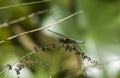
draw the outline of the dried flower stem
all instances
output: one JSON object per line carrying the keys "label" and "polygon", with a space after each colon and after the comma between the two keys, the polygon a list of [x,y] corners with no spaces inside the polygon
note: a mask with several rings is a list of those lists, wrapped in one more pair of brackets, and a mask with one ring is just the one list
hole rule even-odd
{"label": "dried flower stem", "polygon": [[5,42],[15,38],[19,36],[31,33],[39,31],[53,26],[62,22],[78,14],[84,12],[82,11],[77,11],[79,12],[75,12],[75,13],[64,18],[54,23],[50,24],[46,26],[44,26],[40,28],[35,29],[21,33],[16,35],[12,36],[0,41],[0,45],[1,44]]}
{"label": "dried flower stem", "polygon": [[[24,59],[24,58],[29,56],[33,54],[34,52],[35,54],[34,50],[33,52],[31,52],[25,55],[19,59],[13,64],[10,66],[12,66]],[[0,75],[6,71],[6,70],[10,70],[8,67],[6,68],[2,71],[1,70]]]}

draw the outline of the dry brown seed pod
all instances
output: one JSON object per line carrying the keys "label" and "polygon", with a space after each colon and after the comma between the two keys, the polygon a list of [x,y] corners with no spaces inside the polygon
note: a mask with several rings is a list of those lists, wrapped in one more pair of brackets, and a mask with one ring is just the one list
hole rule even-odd
{"label": "dry brown seed pod", "polygon": [[24,64],[21,63],[17,65],[18,69],[20,70],[25,67]]}
{"label": "dry brown seed pod", "polygon": [[68,47],[70,46],[66,45],[65,50],[66,51],[70,48]]}
{"label": "dry brown seed pod", "polygon": [[89,57],[87,57],[88,61],[91,61],[91,58]]}
{"label": "dry brown seed pod", "polygon": [[41,50],[44,51],[46,50],[44,46],[41,46]]}
{"label": "dry brown seed pod", "polygon": [[69,49],[69,53],[70,52],[73,50],[71,46]]}
{"label": "dry brown seed pod", "polygon": [[87,57],[87,55],[84,55],[82,59],[85,60]]}
{"label": "dry brown seed pod", "polygon": [[83,58],[84,57],[84,53],[81,53],[81,57]]}
{"label": "dry brown seed pod", "polygon": [[17,68],[15,68],[16,74],[19,75],[20,74],[20,70]]}
{"label": "dry brown seed pod", "polygon": [[55,47],[57,46],[53,43],[51,44],[54,49]]}
{"label": "dry brown seed pod", "polygon": [[75,52],[76,48],[75,45],[74,47],[73,45],[72,50],[74,50]]}
{"label": "dry brown seed pod", "polygon": [[10,71],[11,69],[12,71],[12,66],[9,64],[7,64],[7,65]]}
{"label": "dry brown seed pod", "polygon": [[77,50],[75,53],[75,55],[80,55],[81,53]]}
{"label": "dry brown seed pod", "polygon": [[34,47],[35,52],[39,52],[38,48],[36,47]]}

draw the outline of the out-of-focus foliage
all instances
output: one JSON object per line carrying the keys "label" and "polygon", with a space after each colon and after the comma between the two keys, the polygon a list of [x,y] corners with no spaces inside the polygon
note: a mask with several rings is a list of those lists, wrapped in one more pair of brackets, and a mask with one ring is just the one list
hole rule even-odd
{"label": "out-of-focus foliage", "polygon": [[[36,15],[31,18],[27,18],[26,20],[10,25],[7,27],[0,28],[0,40],[2,40],[13,35],[26,31],[45,26],[58,21],[58,20],[63,18],[78,11],[83,11],[83,12],[55,26],[50,28],[56,31],[64,34],[71,38],[73,38],[79,40],[83,40],[86,42],[84,45],[80,45],[80,46],[87,55],[93,58],[98,59],[101,63],[102,69],[97,69],[97,73],[93,70],[87,69],[87,66],[83,71],[77,70],[79,66],[79,65],[76,60],[75,55],[71,53],[66,53],[62,50],[39,54],[35,54],[30,56],[31,60],[35,61],[36,60],[37,62],[24,70],[22,71],[25,71],[26,75],[22,74],[24,76],[22,77],[31,78],[49,78],[51,74],[52,78],[97,78],[119,78],[119,72],[120,68],[119,64],[120,63],[115,61],[119,61],[120,49],[119,50],[120,44],[120,0],[45,0],[0,0],[0,25],[5,22],[8,22],[15,19],[18,19],[19,17],[26,16],[32,13],[39,11],[43,11],[47,9],[51,11],[38,15]],[[56,43],[58,39],[52,38],[53,35],[46,32],[39,31],[39,32],[30,33],[30,34],[13,39],[2,44],[0,44],[0,71],[4,68],[1,66],[5,66],[10,62],[16,59],[17,58],[21,57],[28,53],[32,51],[34,46],[46,45],[50,43]],[[26,3],[32,2],[34,1],[45,1],[43,2],[29,5],[25,5],[8,8],[2,9],[1,8],[5,6],[11,6]],[[14,74],[10,73],[8,78],[15,78],[17,74]],[[3,75],[0,75],[0,78],[4,78]],[[81,73],[82,71],[82,75],[78,74],[78,72]],[[38,64],[38,60],[40,63]]]}

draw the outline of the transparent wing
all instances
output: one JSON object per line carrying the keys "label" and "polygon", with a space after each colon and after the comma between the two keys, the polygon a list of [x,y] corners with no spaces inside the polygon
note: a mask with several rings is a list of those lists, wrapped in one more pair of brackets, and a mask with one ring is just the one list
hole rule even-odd
{"label": "transparent wing", "polygon": [[61,34],[51,30],[47,29],[48,31],[53,33],[62,37],[69,38],[66,36]]}

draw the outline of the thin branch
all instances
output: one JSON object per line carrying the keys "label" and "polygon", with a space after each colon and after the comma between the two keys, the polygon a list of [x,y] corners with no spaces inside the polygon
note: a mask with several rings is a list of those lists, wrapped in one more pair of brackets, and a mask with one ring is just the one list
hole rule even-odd
{"label": "thin branch", "polygon": [[0,24],[0,28],[7,27],[10,25],[23,21],[27,19],[27,18],[31,18],[36,15],[45,13],[49,11],[50,10],[46,10],[42,11],[38,11],[30,14],[26,16],[21,17],[14,20],[10,21],[7,22],[7,21],[2,24]]}
{"label": "thin branch", "polygon": [[31,33],[36,32],[42,30],[43,30],[50,27],[55,26],[55,25],[60,23],[76,15],[83,12],[84,11],[77,11],[79,12],[75,12],[75,13],[64,18],[54,23],[50,24],[46,26],[44,26],[40,28],[35,29],[28,31],[15,35],[12,36],[0,41],[0,45],[1,44],[5,42],[15,38],[19,36]]}
{"label": "thin branch", "polygon": [[19,4],[7,6],[1,7],[0,6],[0,10],[5,9],[13,8],[14,7],[24,6],[36,4],[45,2],[52,1],[50,0],[46,0],[42,1],[37,1],[26,3]]}

